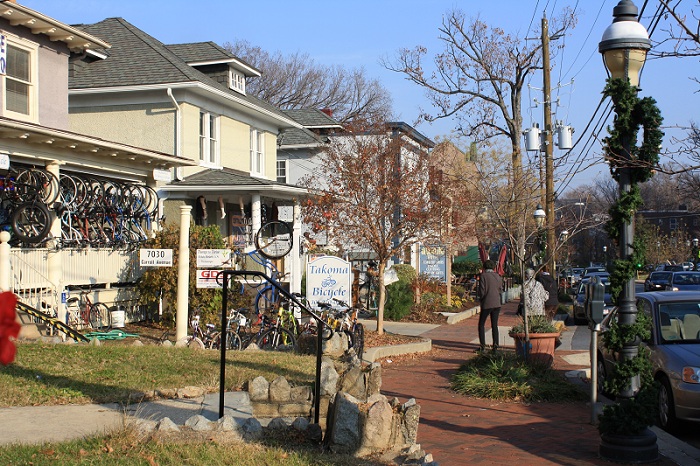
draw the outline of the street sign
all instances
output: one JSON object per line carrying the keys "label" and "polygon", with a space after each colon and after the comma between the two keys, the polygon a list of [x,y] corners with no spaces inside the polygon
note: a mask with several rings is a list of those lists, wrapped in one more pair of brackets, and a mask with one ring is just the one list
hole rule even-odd
{"label": "street sign", "polygon": [[197,249],[197,268],[213,268],[232,267],[231,260],[231,249]]}
{"label": "street sign", "polygon": [[173,265],[173,249],[139,249],[140,267],[169,267]]}

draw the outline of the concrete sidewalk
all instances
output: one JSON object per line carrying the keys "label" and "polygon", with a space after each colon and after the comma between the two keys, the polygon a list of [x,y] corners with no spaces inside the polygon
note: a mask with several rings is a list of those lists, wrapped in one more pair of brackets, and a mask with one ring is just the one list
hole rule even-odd
{"label": "concrete sidewalk", "polygon": [[[158,421],[166,417],[170,418],[175,424],[181,425],[193,415],[202,415],[213,422],[219,419],[219,393],[212,393],[201,397],[185,399],[172,399],[144,402],[124,407],[117,403],[80,405],[68,405],[0,408],[0,423],[3,427],[0,431],[0,445],[18,443],[28,443],[61,442],[110,432],[123,427],[129,418],[144,419]],[[252,409],[247,392],[226,392],[224,396],[224,413],[242,421],[252,416]]]}

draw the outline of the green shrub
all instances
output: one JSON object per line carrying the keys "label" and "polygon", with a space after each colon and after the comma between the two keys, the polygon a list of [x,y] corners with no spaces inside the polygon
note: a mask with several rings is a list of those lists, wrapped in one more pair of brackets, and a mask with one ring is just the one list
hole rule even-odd
{"label": "green shrub", "polygon": [[413,292],[410,283],[406,282],[398,281],[386,287],[387,295],[387,300],[384,312],[384,317],[389,320],[399,321],[410,313],[413,302]]}
{"label": "green shrub", "polygon": [[452,273],[458,275],[474,275],[480,273],[483,263],[476,261],[469,261],[467,262],[456,262],[452,264]]}
{"label": "green shrub", "polygon": [[409,283],[413,281],[417,275],[415,268],[409,264],[397,264],[393,266],[393,267],[397,273],[399,281]]}

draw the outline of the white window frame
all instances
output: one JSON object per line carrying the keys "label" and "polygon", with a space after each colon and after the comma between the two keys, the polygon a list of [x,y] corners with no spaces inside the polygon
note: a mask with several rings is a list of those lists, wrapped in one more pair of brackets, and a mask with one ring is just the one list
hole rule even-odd
{"label": "white window frame", "polygon": [[231,68],[229,68],[229,88],[240,93],[245,94],[246,90],[245,89],[245,84],[246,82],[245,75],[239,71]]}
{"label": "white window frame", "polygon": [[288,160],[284,159],[278,159],[276,163],[276,181],[278,182],[288,184]]}
{"label": "white window frame", "polygon": [[[29,81],[25,81],[10,77],[6,74],[2,76],[2,97],[3,101],[2,108],[2,112],[3,116],[19,120],[33,122],[38,122],[38,44],[21,40],[12,36],[5,35],[5,44],[7,57],[9,54],[9,47],[13,47],[29,54]],[[28,85],[28,112],[27,114],[11,110],[7,108],[8,99],[7,96],[7,80],[14,80],[22,83]]]}
{"label": "white window frame", "polygon": [[220,156],[219,152],[220,146],[220,141],[219,137],[220,131],[220,120],[219,116],[200,109],[199,116],[199,162],[201,166],[212,167],[220,167]]}
{"label": "white window frame", "polygon": [[678,229],[678,219],[674,217],[671,217],[669,220],[669,229],[672,231],[674,231]]}
{"label": "white window frame", "polygon": [[265,133],[262,131],[251,127],[250,134],[250,172],[252,176],[264,177],[265,173]]}

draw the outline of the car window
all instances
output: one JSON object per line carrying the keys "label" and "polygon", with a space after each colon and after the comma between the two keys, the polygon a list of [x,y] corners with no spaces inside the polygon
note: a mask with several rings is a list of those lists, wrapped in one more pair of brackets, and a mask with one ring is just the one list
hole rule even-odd
{"label": "car window", "polygon": [[679,341],[696,340],[700,339],[700,301],[696,302],[682,302],[660,303],[658,307],[660,328],[664,340],[669,341]]}
{"label": "car window", "polygon": [[652,272],[649,277],[650,280],[667,280],[671,276],[671,272]]}

